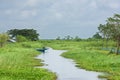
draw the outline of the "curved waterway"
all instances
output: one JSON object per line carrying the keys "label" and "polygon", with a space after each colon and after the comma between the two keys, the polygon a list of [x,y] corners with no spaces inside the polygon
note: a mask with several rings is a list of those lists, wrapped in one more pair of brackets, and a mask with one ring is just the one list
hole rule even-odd
{"label": "curved waterway", "polygon": [[75,67],[75,62],[72,61],[72,60],[64,58],[65,57],[60,56],[63,52],[67,52],[63,50],[54,50],[50,48],[45,52],[47,53],[44,53],[38,56],[37,59],[41,59],[45,61],[43,62],[45,65],[41,67],[44,68],[45,68],[51,71],[56,73],[58,77],[58,79],[56,80],[105,80],[107,79],[102,79],[98,78],[98,75],[102,74],[101,73],[90,71],[86,71],[86,70]]}

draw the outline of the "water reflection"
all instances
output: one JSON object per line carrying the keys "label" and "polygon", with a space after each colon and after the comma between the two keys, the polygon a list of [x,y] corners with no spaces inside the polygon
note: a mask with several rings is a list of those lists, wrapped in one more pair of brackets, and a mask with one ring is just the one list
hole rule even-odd
{"label": "water reflection", "polygon": [[87,71],[83,69],[77,69],[79,68],[75,67],[75,64],[72,60],[61,57],[60,54],[61,54],[66,51],[60,50],[54,50],[50,48],[49,48],[46,53],[38,56],[38,57],[36,58],[41,59],[45,61],[42,63],[47,64],[42,67],[48,69],[53,72],[54,72],[58,75],[58,79],[57,80],[102,80],[104,79],[99,79],[98,76],[98,75],[102,74],[101,73],[89,71]]}

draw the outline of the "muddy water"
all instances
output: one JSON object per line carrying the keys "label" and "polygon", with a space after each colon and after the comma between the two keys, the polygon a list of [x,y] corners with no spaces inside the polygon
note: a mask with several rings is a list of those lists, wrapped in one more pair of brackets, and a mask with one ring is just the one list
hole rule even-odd
{"label": "muddy water", "polygon": [[85,69],[80,69],[76,67],[75,68],[75,64],[72,60],[61,57],[60,54],[61,54],[66,51],[60,50],[54,50],[50,48],[46,51],[47,52],[43,54],[38,56],[37,58],[40,59],[44,60],[44,64],[46,64],[42,67],[45,68],[51,71],[56,73],[58,77],[58,78],[57,80],[106,80],[104,79],[99,79],[98,76],[98,75],[102,74],[101,73],[89,71],[83,70]]}

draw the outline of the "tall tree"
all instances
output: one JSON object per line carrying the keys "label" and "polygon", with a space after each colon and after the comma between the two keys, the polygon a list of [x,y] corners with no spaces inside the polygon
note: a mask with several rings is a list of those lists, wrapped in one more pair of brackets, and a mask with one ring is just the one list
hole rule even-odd
{"label": "tall tree", "polygon": [[97,31],[96,35],[95,33],[92,38],[97,39],[102,39],[102,35],[101,37],[100,35]]}
{"label": "tall tree", "polygon": [[105,45],[107,49],[108,45],[108,41],[110,38],[109,30],[110,32],[108,24],[103,24],[105,25],[101,24],[100,24],[98,28],[103,37],[103,42],[106,41]]}
{"label": "tall tree", "polygon": [[10,29],[12,30],[8,30],[8,34],[11,35],[12,38],[18,36],[16,35],[20,35],[26,37],[28,40],[35,41],[39,39],[38,37],[39,35],[36,30],[32,29]]}
{"label": "tall tree", "polygon": [[120,15],[119,14],[115,14],[114,16],[107,19],[107,23],[104,25],[99,26],[99,28],[98,28],[103,35],[108,38],[114,39],[117,43],[117,50],[116,54],[120,53],[119,52],[120,40]]}
{"label": "tall tree", "polygon": [[119,53],[120,39],[120,15],[118,14],[116,14],[111,18],[112,17],[108,18],[107,22],[110,30],[109,33],[110,31],[110,35],[115,41],[116,39],[117,45],[117,55]]}

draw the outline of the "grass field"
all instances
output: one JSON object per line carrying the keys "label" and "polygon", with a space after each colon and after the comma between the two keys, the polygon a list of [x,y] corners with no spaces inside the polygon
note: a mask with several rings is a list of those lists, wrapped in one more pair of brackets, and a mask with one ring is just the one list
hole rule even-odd
{"label": "grass field", "polygon": [[[113,54],[109,54],[110,51],[106,50],[102,50],[103,46],[103,41],[82,41],[78,42],[72,41],[55,41],[54,43],[50,42],[49,41],[48,46],[50,46],[56,49],[64,49],[69,51],[61,55],[64,57],[72,59],[76,62],[77,65],[75,66],[89,70],[101,72],[104,72],[108,74],[104,75],[100,75],[99,77],[103,78],[107,78],[109,80],[120,80],[120,55]],[[116,47],[115,46],[115,42],[111,41],[109,41],[108,48]]]}
{"label": "grass field", "polygon": [[[51,47],[55,49],[68,50],[68,52],[66,52],[61,56],[72,59],[76,62],[76,66],[82,68],[89,70],[101,72],[105,72],[109,74],[110,75],[101,75],[98,77],[104,77],[108,79],[109,80],[120,80],[120,57],[119,55],[111,54],[107,54],[110,52],[106,50],[102,50],[103,46],[103,41],[78,41],[80,42],[75,41],[49,40],[40,40],[42,41],[33,42],[29,42],[15,43],[9,44],[2,48],[0,48],[0,80],[56,80],[56,76],[55,74],[44,69],[33,68],[35,67],[33,66],[42,66],[43,64],[38,60],[37,60],[33,58],[39,54],[35,49],[38,48],[45,46],[47,46]],[[110,48],[115,47],[115,43],[113,41],[109,41],[108,47]]]}
{"label": "grass field", "polygon": [[2,48],[0,48],[0,80],[56,80],[56,76],[55,74],[48,71],[44,69],[34,68],[36,66],[41,66],[40,60],[35,59],[34,57],[38,55],[39,54],[41,54],[34,49],[41,46],[42,45],[35,42],[25,42],[23,43],[15,43],[9,44]]}

